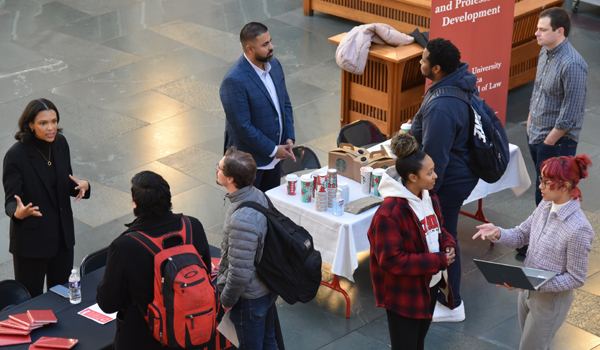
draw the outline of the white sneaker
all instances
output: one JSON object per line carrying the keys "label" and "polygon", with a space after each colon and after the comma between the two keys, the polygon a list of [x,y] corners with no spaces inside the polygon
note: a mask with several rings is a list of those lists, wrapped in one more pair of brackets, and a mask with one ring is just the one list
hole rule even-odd
{"label": "white sneaker", "polygon": [[438,301],[434,310],[432,322],[461,322],[465,320],[464,299],[459,306],[454,309],[449,309],[451,308],[445,306]]}

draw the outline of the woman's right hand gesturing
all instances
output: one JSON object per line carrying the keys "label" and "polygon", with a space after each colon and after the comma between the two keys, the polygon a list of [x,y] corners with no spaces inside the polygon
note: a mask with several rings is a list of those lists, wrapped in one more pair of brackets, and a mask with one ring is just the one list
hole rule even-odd
{"label": "woman's right hand gesturing", "polygon": [[500,239],[501,235],[500,231],[497,227],[490,223],[485,223],[487,224],[480,225],[475,227],[480,230],[471,238],[475,239],[480,236],[482,240],[489,239],[489,240],[494,239]]}
{"label": "woman's right hand gesturing", "polygon": [[18,195],[13,196],[17,201],[17,206],[16,210],[14,214],[14,217],[20,220],[22,220],[30,216],[37,216],[41,218],[42,214],[39,210],[39,206],[35,206],[31,203],[25,206]]}

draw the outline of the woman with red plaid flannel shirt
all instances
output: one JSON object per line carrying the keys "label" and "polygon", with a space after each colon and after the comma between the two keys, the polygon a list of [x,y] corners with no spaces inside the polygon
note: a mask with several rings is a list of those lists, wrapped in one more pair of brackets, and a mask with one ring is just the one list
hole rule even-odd
{"label": "woman with red plaid flannel shirt", "polygon": [[408,134],[398,134],[393,138],[391,147],[397,158],[396,165],[387,169],[379,186],[379,190],[384,200],[375,214],[368,233],[368,237],[371,245],[370,268],[377,306],[386,308],[392,350],[424,350],[424,340],[430,325],[437,298],[438,291],[442,291],[446,296],[447,301],[452,307],[453,301],[447,279],[446,267],[455,260],[456,243],[450,234],[442,228],[443,219],[438,198],[432,190],[437,176],[434,171],[434,162],[428,155],[418,149],[416,140]]}

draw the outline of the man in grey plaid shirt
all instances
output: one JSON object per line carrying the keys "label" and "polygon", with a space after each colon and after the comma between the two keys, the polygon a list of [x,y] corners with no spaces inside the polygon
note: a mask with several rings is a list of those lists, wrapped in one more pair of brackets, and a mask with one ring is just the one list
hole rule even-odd
{"label": "man in grey plaid shirt", "polygon": [[574,156],[583,122],[587,88],[586,84],[588,67],[585,61],[569,42],[567,38],[570,30],[570,18],[564,9],[556,7],[544,10],[539,16],[538,27],[536,34],[538,44],[543,46],[540,52],[534,88],[530,102],[529,115],[527,125],[527,133],[530,152],[536,167],[536,206],[542,199],[539,187],[540,165],[547,159],[561,155],[568,156]]}

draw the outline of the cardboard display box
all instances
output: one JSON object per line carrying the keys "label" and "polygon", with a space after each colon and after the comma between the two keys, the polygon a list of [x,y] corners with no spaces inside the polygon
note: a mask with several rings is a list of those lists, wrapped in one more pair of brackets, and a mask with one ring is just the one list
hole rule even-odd
{"label": "cardboard display box", "polygon": [[339,174],[350,179],[360,182],[360,168],[366,166],[374,167],[372,169],[381,168],[386,168],[395,165],[395,159],[387,154],[384,150],[376,151],[371,153],[366,150],[367,149],[355,147],[353,145],[341,143],[340,147],[329,152],[329,160],[328,165],[331,169],[335,168]]}

